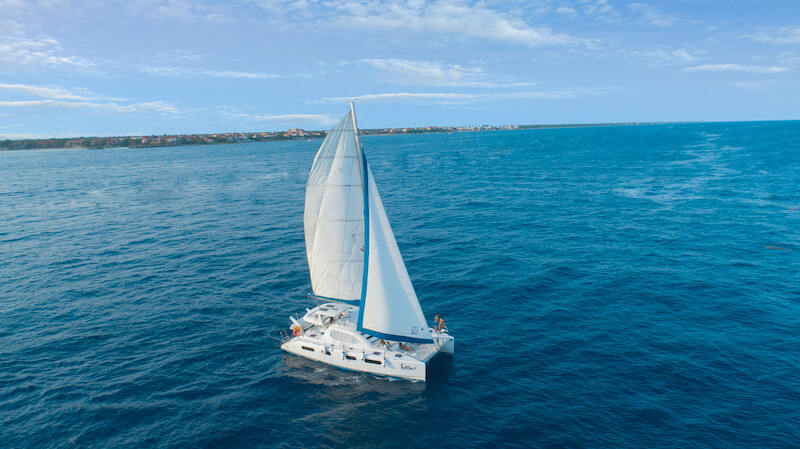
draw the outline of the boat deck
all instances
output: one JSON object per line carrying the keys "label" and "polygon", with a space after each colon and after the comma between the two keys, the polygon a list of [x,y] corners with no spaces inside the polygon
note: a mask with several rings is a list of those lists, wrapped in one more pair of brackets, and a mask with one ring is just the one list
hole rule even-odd
{"label": "boat deck", "polygon": [[[440,352],[453,354],[453,339],[445,333],[432,332],[433,344],[407,343],[393,340],[385,342],[377,337],[358,331],[356,322],[358,309],[352,306],[328,303],[306,310],[305,316],[299,319],[290,318],[296,327],[292,338],[285,332],[281,348],[297,355],[331,364],[342,368],[373,373],[379,375],[417,380],[424,380],[427,362]],[[407,349],[400,348],[401,342]]]}

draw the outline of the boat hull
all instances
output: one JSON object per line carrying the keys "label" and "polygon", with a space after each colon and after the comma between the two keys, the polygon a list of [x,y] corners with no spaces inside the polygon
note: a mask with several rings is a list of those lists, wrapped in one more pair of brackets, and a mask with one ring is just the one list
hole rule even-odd
{"label": "boat hull", "polygon": [[387,351],[371,350],[367,348],[350,348],[342,346],[332,346],[326,345],[319,341],[301,336],[297,336],[281,344],[281,348],[288,352],[305,358],[348,370],[363,372],[375,375],[417,381],[425,381],[427,364],[407,355],[400,354]]}
{"label": "boat hull", "polygon": [[451,355],[455,354],[454,353],[454,338],[448,334],[444,333],[445,334],[439,334],[435,338],[439,341],[442,346],[439,350],[439,353]]}

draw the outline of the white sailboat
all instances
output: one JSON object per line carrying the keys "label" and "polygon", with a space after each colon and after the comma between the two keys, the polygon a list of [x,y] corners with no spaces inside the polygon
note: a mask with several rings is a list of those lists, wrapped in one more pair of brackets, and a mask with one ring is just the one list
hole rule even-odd
{"label": "white sailboat", "polygon": [[306,248],[313,293],[309,295],[318,305],[307,309],[303,318],[291,317],[291,335],[284,333],[281,348],[287,352],[342,368],[384,376],[425,381],[428,362],[439,353],[454,353],[454,339],[444,329],[440,332],[428,326],[395,239],[359,139],[353,103],[349,112],[329,133],[315,157],[306,187],[304,221]]}

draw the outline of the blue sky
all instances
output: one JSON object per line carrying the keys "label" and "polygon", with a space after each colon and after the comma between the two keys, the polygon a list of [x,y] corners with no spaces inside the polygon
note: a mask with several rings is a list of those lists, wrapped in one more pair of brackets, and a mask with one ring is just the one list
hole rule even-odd
{"label": "blue sky", "polygon": [[573,0],[509,1],[257,0],[0,0],[0,138],[99,136],[284,130],[290,128],[327,129],[347,111],[347,102],[354,97],[361,128],[418,126],[536,124],[661,121],[710,121],[800,119],[800,3],[796,0],[663,0],[659,1]]}

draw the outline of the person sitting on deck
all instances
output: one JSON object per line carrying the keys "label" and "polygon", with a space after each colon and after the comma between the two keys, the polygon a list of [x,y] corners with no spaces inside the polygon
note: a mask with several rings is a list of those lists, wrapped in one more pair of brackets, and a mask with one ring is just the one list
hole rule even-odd
{"label": "person sitting on deck", "polygon": [[381,347],[381,346],[385,346],[387,349],[392,350],[392,346],[391,345],[388,341],[384,341],[383,339],[380,339],[378,346]]}
{"label": "person sitting on deck", "polygon": [[399,348],[405,351],[411,352],[414,351],[414,348],[405,344],[402,342],[399,343]]}

